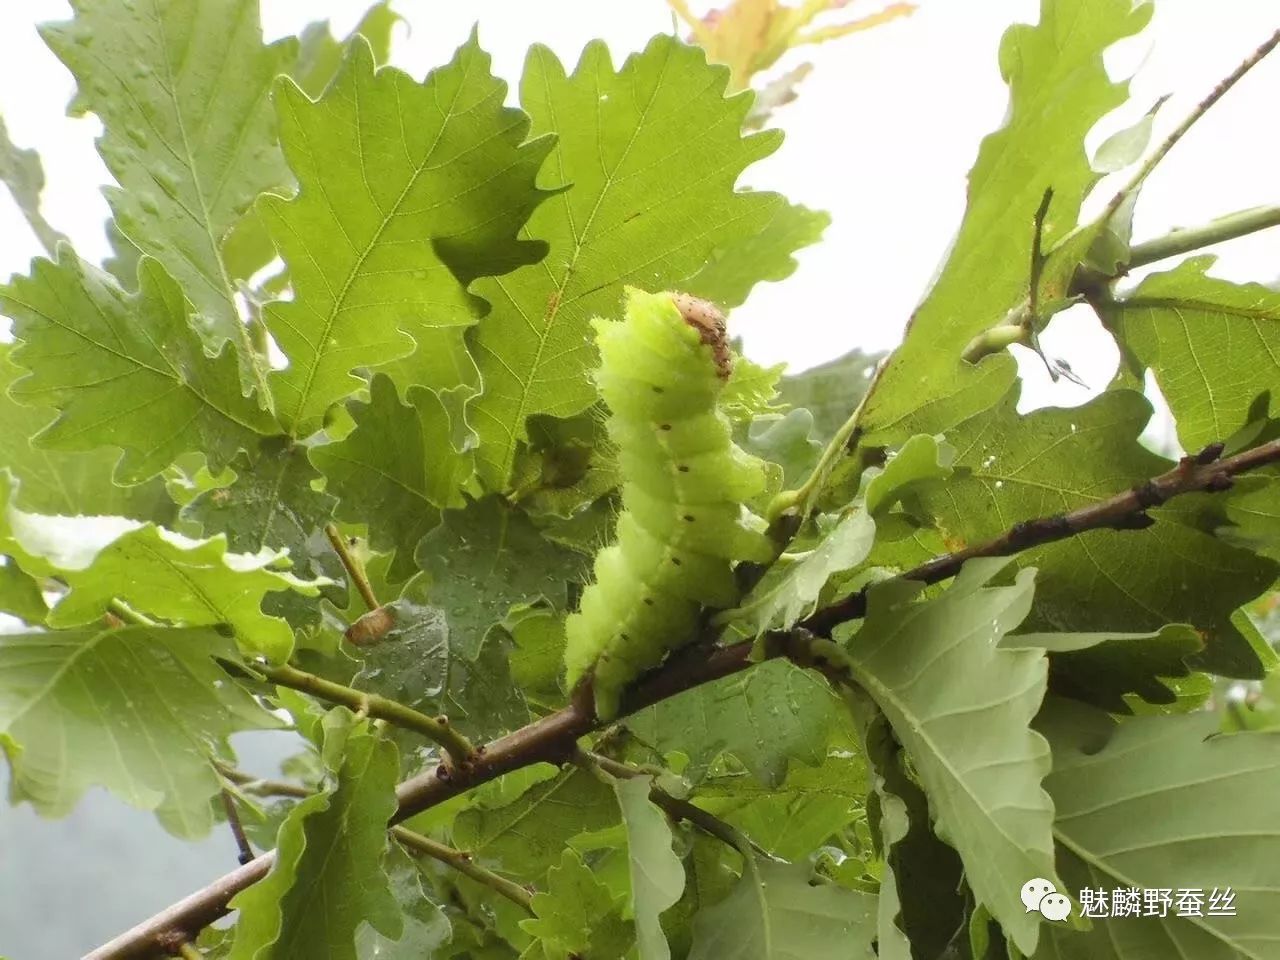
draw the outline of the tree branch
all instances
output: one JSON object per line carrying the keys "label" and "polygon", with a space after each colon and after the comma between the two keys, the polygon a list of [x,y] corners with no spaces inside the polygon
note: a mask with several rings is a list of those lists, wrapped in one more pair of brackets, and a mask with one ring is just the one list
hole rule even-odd
{"label": "tree branch", "polygon": [[1280,44],[1280,31],[1277,31],[1225,78],[1204,98],[1143,163],[1130,181],[1112,198],[1100,219],[1104,221],[1114,216],[1129,195],[1140,186],[1170,151],[1204,114],[1222,98],[1231,88]]}
{"label": "tree branch", "polygon": [[[1230,489],[1233,476],[1280,462],[1280,440],[1274,440],[1220,460],[1221,444],[1182,460],[1175,468],[1134,488],[1070,512],[1020,522],[995,539],[929,561],[896,578],[933,584],[956,575],[966,560],[982,556],[1006,556],[1095,529],[1142,530],[1154,522],[1145,511],[1185,493]],[[572,761],[580,738],[601,726],[584,695],[567,706],[478,749],[472,762],[451,771],[443,768],[403,781],[397,788],[398,807],[393,825],[506,773],[543,761],[559,765]],[[226,914],[231,897],[264,877],[275,860],[270,851],[166,909],[87,955],[83,960],[125,960],[147,956],[159,950],[162,940],[178,932],[194,933]],[[626,715],[690,689],[734,674],[752,665],[752,641],[725,647],[685,647],[625,695],[619,715]],[[811,633],[825,636],[836,624],[864,616],[867,595],[860,592],[798,624]],[[791,634],[776,634],[765,647],[767,656],[789,655]]]}
{"label": "tree branch", "polygon": [[1260,206],[1221,216],[1201,226],[1174,230],[1162,236],[1131,247],[1128,263],[1130,269],[1146,265],[1280,225],[1280,206]]}
{"label": "tree branch", "polygon": [[[1176,496],[1194,492],[1220,492],[1230,488],[1235,475],[1280,461],[1280,440],[1273,440],[1230,457],[1219,459],[1223,445],[1215,443],[1193,456],[1184,457],[1173,469],[1134,488],[1066,513],[1020,522],[995,539],[936,558],[901,575],[900,579],[933,584],[956,575],[965,561],[976,557],[1007,556],[1096,529],[1137,530],[1151,526],[1155,521],[1145,512]],[[862,617],[866,610],[867,594],[864,590],[810,617],[803,625],[814,634],[826,636],[836,624]]]}
{"label": "tree branch", "polygon": [[370,611],[374,611],[380,606],[363,566],[358,559],[350,550],[340,531],[333,522],[325,525],[325,534],[344,567],[351,581],[356,587]]}
{"label": "tree branch", "polygon": [[[687,800],[674,796],[653,782],[648,799],[674,819],[687,821],[711,836],[734,848],[747,859],[755,854],[767,859],[775,859],[772,855],[753,841],[744,833],[718,817]],[[582,763],[592,765],[616,778],[634,778],[652,775],[634,766],[591,751],[578,750]]]}
{"label": "tree branch", "polygon": [[346,706],[354,711],[421,734],[442,747],[456,767],[462,767],[471,762],[477,751],[469,740],[449,724],[446,717],[433,718],[397,701],[375,694],[368,693],[334,682],[285,664],[278,666],[255,664],[254,668],[273,683],[303,692],[327,701]]}
{"label": "tree branch", "polygon": [[398,825],[391,828],[391,833],[400,843],[411,851],[431,857],[494,891],[532,914],[532,895],[528,889],[477,864],[468,853],[461,851],[404,827]]}

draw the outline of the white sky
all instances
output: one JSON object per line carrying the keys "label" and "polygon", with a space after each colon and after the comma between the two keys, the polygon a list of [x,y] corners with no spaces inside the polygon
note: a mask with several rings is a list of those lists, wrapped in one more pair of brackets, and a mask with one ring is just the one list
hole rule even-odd
{"label": "white sky", "polygon": [[[800,253],[801,268],[788,282],[761,286],[733,320],[751,356],[762,362],[788,361],[797,370],[856,346],[877,350],[892,346],[939,263],[963,212],[965,175],[982,136],[1001,123],[1007,96],[995,62],[999,36],[1012,19],[1035,20],[1036,0],[921,0],[914,17],[807,53],[818,67],[803,85],[800,98],[776,115],[788,138],[778,153],[747,171],[746,182],[832,213],[834,221],[823,244]],[[64,117],[72,79],[34,33],[37,22],[69,16],[68,4],[54,0],[0,0],[0,107],[16,143],[41,150],[48,175],[44,209],[52,223],[71,237],[83,255],[96,259],[106,251],[102,225],[109,211],[97,188],[107,175],[91,144],[98,123]],[[1145,189],[1135,225],[1139,239],[1247,206],[1280,202],[1276,122],[1280,69],[1279,55],[1259,67],[1180,144]],[[591,37],[606,38],[618,61],[673,23],[663,0],[473,0],[466,2],[396,0],[412,31],[398,38],[394,62],[418,76],[445,60],[476,21],[499,74],[517,83],[525,49],[542,40],[571,63]],[[1095,146],[1107,132],[1133,122],[1159,95],[1174,93],[1157,120],[1158,137],[1280,24],[1277,0],[1157,0],[1155,21],[1140,41],[1118,47],[1108,64],[1127,73],[1146,60],[1133,86],[1134,99],[1090,138]],[[1057,320],[1044,340],[1051,354],[1063,355],[1095,391],[1106,384],[1117,357],[1088,314],[1077,310]],[[364,8],[363,0],[261,0],[267,36],[273,38],[326,15],[345,33]],[[1280,275],[1280,229],[1224,246],[1218,274],[1238,279],[1272,280]],[[39,247],[7,195],[0,197],[0,277],[23,270]],[[1023,365],[1035,403],[1079,404],[1088,394],[1064,382],[1052,389],[1038,362]],[[879,0],[863,0],[867,11],[880,7]]]}

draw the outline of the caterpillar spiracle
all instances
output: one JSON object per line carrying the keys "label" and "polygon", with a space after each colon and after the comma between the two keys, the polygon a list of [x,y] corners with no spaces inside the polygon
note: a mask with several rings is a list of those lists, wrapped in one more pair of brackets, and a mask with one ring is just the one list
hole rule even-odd
{"label": "caterpillar spiracle", "polygon": [[650,293],[628,288],[623,320],[593,319],[600,359],[595,382],[610,413],[606,429],[615,445],[623,484],[615,540],[595,556],[593,582],[584,590],[579,609],[566,622],[566,670],[571,688],[591,673],[596,712],[604,720],[616,715],[622,690],[638,675],[658,665],[670,651],[693,640],[705,609],[732,607],[739,598],[732,566],[738,560],[769,561],[774,552],[763,522],[744,506],[766,486],[764,463],[733,444],[730,423],[718,404],[733,363],[722,314],[709,303],[684,294]]}

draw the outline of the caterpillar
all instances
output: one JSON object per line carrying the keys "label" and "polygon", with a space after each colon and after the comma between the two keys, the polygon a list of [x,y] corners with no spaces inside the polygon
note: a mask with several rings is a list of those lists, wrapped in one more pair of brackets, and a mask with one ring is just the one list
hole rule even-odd
{"label": "caterpillar", "polygon": [[736,560],[769,561],[775,552],[760,520],[743,505],[766,488],[764,464],[732,442],[730,422],[717,404],[733,365],[722,313],[708,302],[680,293],[649,293],[628,287],[623,320],[592,319],[601,360],[594,379],[609,413],[606,429],[616,448],[623,489],[614,542],[596,554],[593,582],[584,590],[578,610],[566,620],[565,672],[571,689],[591,675],[596,714],[603,720],[616,716],[622,691],[635,677],[659,664],[670,651],[694,638],[704,609],[731,607],[739,598],[732,566]]}

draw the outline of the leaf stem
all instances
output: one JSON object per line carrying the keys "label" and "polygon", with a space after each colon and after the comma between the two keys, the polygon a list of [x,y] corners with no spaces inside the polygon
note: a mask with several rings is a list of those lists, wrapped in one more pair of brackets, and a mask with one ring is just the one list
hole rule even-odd
{"label": "leaf stem", "polygon": [[481,866],[474,861],[469,853],[454,848],[402,826],[391,827],[391,834],[404,846],[414,852],[428,856],[448,866],[503,896],[532,914],[532,895],[529,890],[519,884]]}
{"label": "leaf stem", "polygon": [[1171,150],[1203,115],[1211,108],[1245,75],[1280,44],[1280,30],[1277,30],[1204,98],[1170,134],[1140,167],[1131,179],[1110,201],[1100,219],[1105,222],[1115,215],[1130,194],[1140,186]]}
{"label": "leaf stem", "polygon": [[[776,859],[741,831],[707,811],[684,799],[674,796],[652,783],[649,799],[674,819],[687,821],[715,838],[736,849],[749,861],[756,854],[768,859]],[[588,750],[578,750],[578,759],[581,764],[599,769],[613,777],[629,779],[654,776],[651,772]]]}
{"label": "leaf stem", "polygon": [[773,521],[786,511],[796,507],[801,517],[807,516],[840,457],[856,447],[860,432],[860,419],[887,365],[886,357],[878,364],[862,397],[853,412],[827,444],[813,470],[799,488],[778,494],[768,508],[768,520]]}
{"label": "leaf stem", "polygon": [[247,864],[255,858],[255,854],[241,822],[234,798],[230,790],[225,788],[220,791],[221,798],[229,827],[235,840],[238,850],[238,860],[241,865]]}
{"label": "leaf stem", "polygon": [[350,550],[340,531],[334,523],[327,523],[324,529],[326,536],[345,569],[350,579],[357,589],[370,611],[378,609],[380,605],[361,562]]}
{"label": "leaf stem", "polygon": [[158,626],[157,622],[133,610],[118,599],[113,598],[108,603],[108,613],[124,623],[139,626],[153,627]]}
{"label": "leaf stem", "polygon": [[354,711],[421,734],[439,745],[447,753],[455,768],[466,766],[475,758],[476,750],[469,740],[449,724],[445,717],[433,718],[398,701],[343,685],[285,664],[277,666],[254,663],[254,668],[273,683],[309,694],[332,703],[343,705]]}
{"label": "leaf stem", "polygon": [[1165,235],[1131,247],[1129,268],[1145,266],[1155,262],[1280,225],[1280,206],[1260,206],[1225,215],[1198,227],[1176,229]]}
{"label": "leaf stem", "polygon": [[203,956],[191,941],[187,941],[178,946],[178,956],[184,960],[203,960]]}
{"label": "leaf stem", "polygon": [[285,796],[301,799],[311,796],[313,791],[304,786],[287,782],[255,777],[243,771],[215,761],[215,766],[220,774],[238,788],[241,792],[258,796]]}

